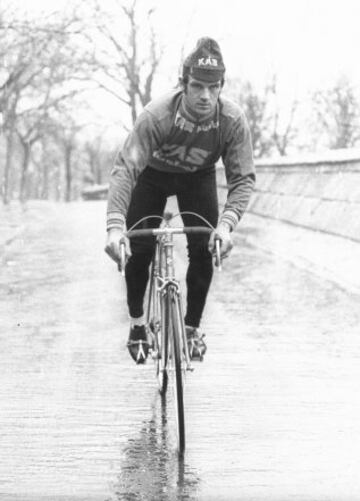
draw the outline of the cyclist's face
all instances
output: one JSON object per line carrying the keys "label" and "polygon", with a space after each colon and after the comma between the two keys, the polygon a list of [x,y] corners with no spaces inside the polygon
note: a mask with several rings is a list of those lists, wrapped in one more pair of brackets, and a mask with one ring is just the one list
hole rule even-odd
{"label": "cyclist's face", "polygon": [[201,118],[203,118],[211,114],[215,109],[221,90],[221,81],[210,83],[199,80],[189,76],[188,84],[187,82],[184,93],[185,105],[189,110],[189,111]]}

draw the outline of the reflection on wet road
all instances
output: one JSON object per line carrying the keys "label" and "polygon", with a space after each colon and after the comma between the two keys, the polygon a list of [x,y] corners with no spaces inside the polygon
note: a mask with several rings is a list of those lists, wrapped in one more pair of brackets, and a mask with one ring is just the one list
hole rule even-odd
{"label": "reflection on wet road", "polygon": [[125,500],[139,499],[150,500],[193,500],[197,499],[199,479],[196,474],[187,464],[185,460],[173,453],[176,442],[174,437],[172,437],[173,431],[168,422],[168,416],[167,401],[157,393],[152,403],[152,416],[150,420],[144,423],[137,437],[129,440],[123,452],[123,458],[118,483],[114,485],[118,499]]}
{"label": "reflection on wet road", "polygon": [[[358,386],[360,371],[359,327],[360,319],[359,298],[322,279],[247,244],[245,235],[240,235],[232,257],[225,265],[223,273],[215,275],[203,325],[207,335],[208,352],[205,359],[186,380],[187,451],[183,463],[177,458],[171,424],[171,406],[164,404],[158,396],[152,363],[140,368],[133,364],[125,349],[128,327],[123,284],[103,249],[104,204],[100,202],[58,206],[44,205],[44,213],[34,209],[26,216],[30,220],[23,239],[14,241],[3,256],[0,277],[0,354],[1,374],[0,397],[0,501],[36,501],[199,500],[338,500],[360,499],[358,468],[360,461],[360,402]],[[249,218],[249,231],[262,233],[259,224],[252,226]],[[178,267],[183,277],[185,266]]]}

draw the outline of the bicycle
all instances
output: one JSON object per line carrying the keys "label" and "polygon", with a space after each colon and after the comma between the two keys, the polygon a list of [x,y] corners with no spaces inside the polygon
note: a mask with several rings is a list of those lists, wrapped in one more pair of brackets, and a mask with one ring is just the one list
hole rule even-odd
{"label": "bicycle", "polygon": [[[206,219],[194,213],[188,212],[181,212],[173,216],[148,216],[137,222],[126,234],[127,238],[144,237],[156,237],[154,254],[152,259],[149,283],[146,302],[146,322],[149,327],[152,340],[151,356],[155,360],[157,377],[160,394],[165,397],[167,391],[169,378],[173,379],[174,399],[176,406],[178,449],[180,456],[185,452],[184,382],[185,372],[193,370],[190,358],[186,336],[182,299],[179,281],[175,278],[174,249],[174,234],[209,234],[216,230]],[[170,226],[170,221],[177,217],[185,214],[190,214],[198,217],[208,226],[175,227]],[[161,218],[160,228],[141,229],[134,229],[137,225],[155,217]],[[220,238],[215,235],[215,264],[219,270],[221,269]],[[126,260],[125,253],[125,243],[121,240],[120,245],[121,255],[120,268],[123,275]]]}

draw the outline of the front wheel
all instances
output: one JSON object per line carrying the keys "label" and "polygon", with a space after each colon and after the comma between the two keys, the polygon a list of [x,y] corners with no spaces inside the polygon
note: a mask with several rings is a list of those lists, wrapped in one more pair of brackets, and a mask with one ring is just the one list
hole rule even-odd
{"label": "front wheel", "polygon": [[168,374],[169,352],[170,326],[171,322],[168,296],[167,294],[162,297],[160,306],[161,312],[160,316],[162,320],[157,327],[156,340],[157,338],[157,356],[156,371],[160,395],[164,396],[166,394],[168,385]]}
{"label": "front wheel", "polygon": [[169,299],[171,315],[171,321],[172,337],[171,335],[174,372],[174,395],[177,426],[179,453],[182,454],[185,449],[185,424],[184,401],[183,372],[183,367],[182,362],[183,356],[180,339],[181,339],[180,320],[178,317],[179,309],[177,306],[178,297],[174,294],[171,294]]}

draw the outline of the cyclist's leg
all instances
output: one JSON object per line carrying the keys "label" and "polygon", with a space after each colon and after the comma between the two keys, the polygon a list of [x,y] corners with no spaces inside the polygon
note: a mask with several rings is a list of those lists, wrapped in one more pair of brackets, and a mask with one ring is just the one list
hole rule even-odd
{"label": "cyclist's leg", "polygon": [[[130,317],[135,318],[143,317],[143,302],[149,275],[149,266],[152,258],[154,247],[154,238],[140,238],[132,238],[130,244],[132,253],[126,265],[125,272],[127,288],[127,299]],[[146,216],[153,215],[162,216],[166,202],[166,194],[158,181],[158,174],[152,169],[146,168],[140,176],[133,191],[127,215],[127,228],[130,229],[137,221]],[[158,227],[160,222],[159,218],[153,218],[136,227],[138,229],[143,228]]]}
{"label": "cyclist's leg", "polygon": [[[188,246],[189,264],[186,277],[187,287],[187,308],[185,318],[186,325],[194,327],[199,327],[213,273],[213,268],[212,257],[208,249],[209,235],[188,235]],[[185,175],[182,189],[178,193],[178,202],[180,211],[192,211],[204,217],[215,227],[218,219],[218,206],[215,171],[207,172],[209,171]],[[200,219],[184,214],[183,219],[185,225],[194,225],[207,226]]]}

